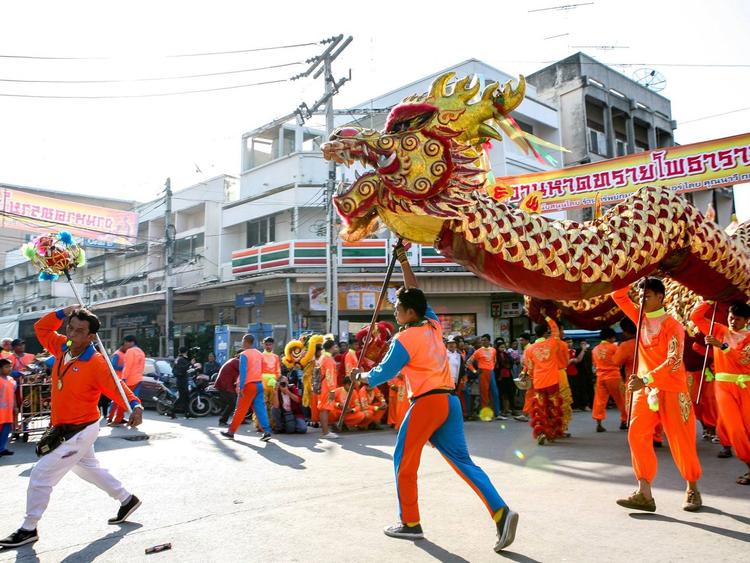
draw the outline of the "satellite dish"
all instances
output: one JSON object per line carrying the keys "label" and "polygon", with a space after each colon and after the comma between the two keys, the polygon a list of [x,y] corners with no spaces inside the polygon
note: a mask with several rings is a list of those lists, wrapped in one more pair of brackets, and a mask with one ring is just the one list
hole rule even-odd
{"label": "satellite dish", "polygon": [[640,68],[633,72],[633,80],[646,87],[656,92],[662,91],[666,85],[666,78],[658,70],[647,68]]}

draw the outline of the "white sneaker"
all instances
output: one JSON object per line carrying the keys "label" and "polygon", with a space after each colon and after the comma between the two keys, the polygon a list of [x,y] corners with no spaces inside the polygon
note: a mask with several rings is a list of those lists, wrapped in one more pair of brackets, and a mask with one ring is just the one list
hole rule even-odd
{"label": "white sneaker", "polygon": [[329,431],[328,433],[324,434],[321,435],[321,438],[324,439],[338,439],[339,437],[337,434]]}

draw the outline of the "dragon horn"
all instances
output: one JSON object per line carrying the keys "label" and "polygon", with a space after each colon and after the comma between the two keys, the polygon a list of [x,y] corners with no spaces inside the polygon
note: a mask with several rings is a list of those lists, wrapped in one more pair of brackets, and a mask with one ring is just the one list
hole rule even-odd
{"label": "dragon horn", "polygon": [[502,114],[508,114],[521,104],[524,98],[526,83],[525,78],[520,74],[519,77],[518,86],[514,89],[512,86],[512,81],[508,81],[503,87],[502,92],[497,98],[496,105]]}
{"label": "dragon horn", "polygon": [[446,86],[447,82],[455,76],[455,72],[448,72],[435,79],[431,86],[429,97],[434,98],[442,97],[447,95],[446,90]]}
{"label": "dragon horn", "polygon": [[502,137],[498,131],[493,127],[484,123],[479,125],[478,131],[479,135],[485,137],[494,139],[498,141],[502,141]]}
{"label": "dragon horn", "polygon": [[488,82],[482,95],[482,101],[492,101],[496,90],[498,86],[498,82]]}

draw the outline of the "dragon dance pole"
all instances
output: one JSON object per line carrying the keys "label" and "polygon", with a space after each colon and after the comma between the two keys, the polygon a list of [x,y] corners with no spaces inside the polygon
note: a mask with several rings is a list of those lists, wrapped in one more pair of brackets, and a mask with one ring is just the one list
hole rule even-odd
{"label": "dragon dance pole", "polygon": [[[705,378],[705,373],[707,368],[709,352],[710,352],[710,346],[706,344],[706,350],[704,356],[704,358],[699,384],[696,401],[696,407],[700,402],[700,398],[701,400],[703,386]],[[709,332],[707,336],[712,336],[718,304],[718,300],[714,304],[712,315],[710,323]]]}
{"label": "dragon dance pole", "polygon": [[[374,330],[378,315],[386,296],[391,276],[392,276],[397,258],[397,254],[394,249],[385,277],[378,300],[376,304],[368,331],[359,356],[356,368],[359,370],[373,336]],[[343,406],[341,414],[336,424],[337,430],[343,428],[344,419],[352,397],[354,386],[352,381]],[[395,247],[397,248],[403,243],[400,237]],[[360,379],[358,373],[355,380]]]}
{"label": "dragon dance pole", "polygon": [[[96,341],[99,346],[101,354],[105,359],[120,395],[129,415],[133,412],[130,406],[120,380],[113,367],[110,359],[97,331],[96,336]],[[64,273],[73,291],[75,298],[79,304],[83,305],[83,302],[72,279],[68,269],[64,269]]]}
{"label": "dragon dance pole", "polygon": [[[638,321],[636,328],[635,345],[631,374],[637,374],[639,355],[640,334],[642,327],[645,308],[645,291],[643,291],[640,297]],[[627,426],[629,429],[631,421],[634,396],[634,392],[630,391],[628,411]]]}

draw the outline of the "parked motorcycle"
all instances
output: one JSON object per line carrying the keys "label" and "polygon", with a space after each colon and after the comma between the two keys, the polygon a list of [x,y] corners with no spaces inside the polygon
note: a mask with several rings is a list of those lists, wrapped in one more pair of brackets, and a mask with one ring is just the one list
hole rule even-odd
{"label": "parked motorcycle", "polygon": [[[192,369],[187,371],[190,377],[188,384],[189,395],[188,400],[188,411],[191,416],[202,417],[212,413],[218,408],[218,397],[216,392],[209,388],[210,377],[200,373],[196,369]],[[165,382],[160,382],[160,388],[155,396],[157,412],[162,415],[169,415],[173,412],[178,399],[178,393],[176,387],[176,379],[172,376]]]}

